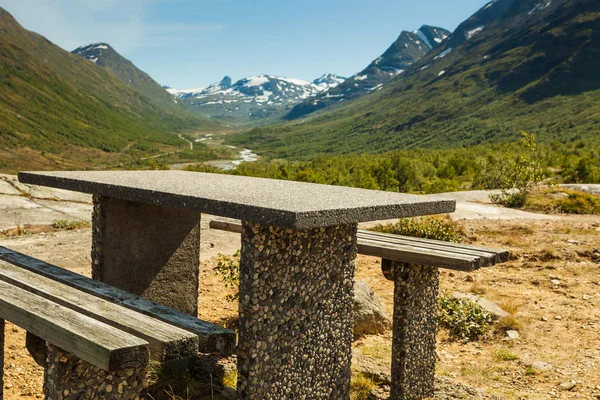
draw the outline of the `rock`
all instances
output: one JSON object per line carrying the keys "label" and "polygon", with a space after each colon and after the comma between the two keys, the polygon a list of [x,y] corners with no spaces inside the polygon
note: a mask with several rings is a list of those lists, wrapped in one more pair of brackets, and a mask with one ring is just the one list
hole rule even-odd
{"label": "rock", "polygon": [[373,380],[377,385],[391,385],[391,371],[389,363],[365,356],[359,350],[353,350],[352,355],[352,369]]}
{"label": "rock", "polygon": [[540,319],[541,321],[546,322],[549,320],[545,317],[543,315]]}
{"label": "rock", "polygon": [[585,294],[583,294],[582,299],[585,300],[591,300],[593,297],[589,295]]}
{"label": "rock", "polygon": [[503,339],[509,341],[519,339],[520,337],[520,335],[518,331],[514,330],[510,330],[506,331],[506,337]]}
{"label": "rock", "polygon": [[576,387],[577,385],[577,383],[573,382],[563,382],[565,383],[561,383],[558,385],[559,389],[567,391],[569,391]]}
{"label": "rock", "polygon": [[562,320],[562,317],[559,315],[558,315],[553,318],[556,320]]}
{"label": "rock", "polygon": [[357,338],[363,335],[370,334],[381,334],[392,328],[392,321],[381,301],[366,282],[358,279],[355,283],[355,292],[353,309],[354,319],[354,337]]}
{"label": "rock", "polygon": [[465,294],[458,292],[452,293],[452,298],[457,299],[467,299],[472,301],[480,305],[481,307],[492,315],[494,319],[500,319],[509,316],[510,314],[501,308],[495,303],[490,300],[481,297],[473,294]]}
{"label": "rock", "polygon": [[557,279],[553,279],[552,278],[551,283],[556,286],[560,286],[561,285],[561,281]]}
{"label": "rock", "polygon": [[535,361],[531,363],[530,368],[536,371],[549,371],[553,369],[552,365],[546,362],[540,361]]}

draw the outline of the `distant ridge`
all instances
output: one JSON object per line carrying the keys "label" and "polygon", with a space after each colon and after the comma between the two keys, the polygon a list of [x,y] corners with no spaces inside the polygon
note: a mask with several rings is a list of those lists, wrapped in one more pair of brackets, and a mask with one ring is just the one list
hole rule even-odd
{"label": "distant ridge", "polygon": [[311,82],[299,79],[266,75],[260,75],[241,79],[233,83],[231,78],[226,76],[220,81],[212,84],[205,88],[184,90],[168,88],[168,92],[182,100],[192,110],[214,119],[230,122],[264,124],[278,120],[296,104],[317,94],[343,83],[345,79],[329,72]]}
{"label": "distant ridge", "polygon": [[126,84],[145,95],[158,105],[169,109],[182,111],[184,109],[175,98],[174,100],[167,91],[147,74],[138,68],[130,61],[121,56],[113,47],[106,43],[97,43],[79,47],[71,52],[85,58],[98,65],[109,69]]}
{"label": "distant ridge", "polygon": [[295,119],[336,104],[349,101],[366,94],[383,89],[383,85],[402,74],[431,51],[439,46],[451,33],[442,28],[423,25],[420,29],[411,32],[403,31],[395,42],[379,57],[363,70],[338,85],[318,94],[313,98],[299,103],[286,115],[286,119]]}

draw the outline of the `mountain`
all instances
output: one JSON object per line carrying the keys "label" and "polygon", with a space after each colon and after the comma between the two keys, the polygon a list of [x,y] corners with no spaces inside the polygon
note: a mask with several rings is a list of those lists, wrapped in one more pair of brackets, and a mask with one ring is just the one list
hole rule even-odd
{"label": "mountain", "polygon": [[303,80],[269,75],[260,75],[241,79],[233,84],[230,77],[226,76],[220,81],[205,88],[184,90],[176,89],[167,89],[169,93],[184,101],[189,108],[201,114],[216,120],[239,123],[257,123],[265,125],[269,122],[280,118],[296,104],[317,94],[339,85],[345,79],[333,74],[325,74],[311,82]]}
{"label": "mountain", "polygon": [[599,144],[600,110],[600,2],[592,0],[496,0],[490,2],[463,23],[439,46],[407,70],[401,78],[392,80],[379,91],[359,98],[328,112],[317,113],[309,119],[253,130],[232,140],[264,154],[279,157],[308,158],[318,154],[335,154],[369,152],[382,152],[395,149],[457,147],[517,139],[521,130],[536,134],[539,140],[565,142],[583,140]]}
{"label": "mountain", "polygon": [[71,52],[89,60],[98,65],[109,69],[126,84],[143,94],[160,106],[176,110],[180,110],[184,108],[160,85],[156,82],[147,74],[135,66],[133,63],[122,56],[117,52],[107,43],[98,43],[80,47]]}
{"label": "mountain", "polygon": [[342,83],[317,95],[314,99],[310,99],[298,104],[286,115],[286,119],[295,119],[306,115],[318,110],[353,99],[376,90],[380,90],[384,85],[398,75],[402,74],[431,51],[439,46],[451,33],[443,28],[424,25],[420,29],[411,32],[403,31],[395,42],[379,57],[363,70]]}
{"label": "mountain", "polygon": [[146,96],[126,85],[109,70],[61,49],[42,36],[23,29],[8,12],[0,7],[0,168],[5,171],[14,171],[20,169],[48,169],[79,168],[106,165],[115,165],[118,161],[163,148],[173,149],[189,145],[171,133],[186,128],[212,126],[212,122],[204,121],[194,116],[183,116],[158,106]]}

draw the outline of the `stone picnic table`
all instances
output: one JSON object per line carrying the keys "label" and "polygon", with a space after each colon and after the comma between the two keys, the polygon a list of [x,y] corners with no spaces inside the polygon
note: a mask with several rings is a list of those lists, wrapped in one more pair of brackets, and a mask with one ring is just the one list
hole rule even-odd
{"label": "stone picnic table", "polygon": [[229,175],[175,171],[77,171],[73,172],[23,172],[18,174],[20,182],[94,194],[92,261],[93,278],[195,316],[198,312],[198,291],[201,213],[242,220],[239,305],[238,373],[238,395],[245,399],[345,399],[349,396],[352,335],[353,280],[357,247],[357,226],[359,222],[453,212],[456,202],[433,197],[297,182]]}

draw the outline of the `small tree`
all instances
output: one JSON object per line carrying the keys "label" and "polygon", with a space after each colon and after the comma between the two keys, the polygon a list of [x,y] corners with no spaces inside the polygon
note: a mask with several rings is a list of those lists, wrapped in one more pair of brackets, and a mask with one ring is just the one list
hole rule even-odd
{"label": "small tree", "polygon": [[523,151],[516,155],[511,152],[507,152],[497,157],[491,157],[480,161],[478,174],[474,182],[488,189],[500,189],[502,193],[489,195],[492,202],[511,207],[523,207],[528,196],[533,188],[543,178],[543,170],[536,140],[534,135],[521,132],[521,137],[519,144]]}

